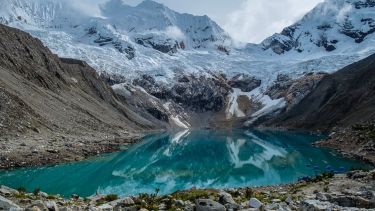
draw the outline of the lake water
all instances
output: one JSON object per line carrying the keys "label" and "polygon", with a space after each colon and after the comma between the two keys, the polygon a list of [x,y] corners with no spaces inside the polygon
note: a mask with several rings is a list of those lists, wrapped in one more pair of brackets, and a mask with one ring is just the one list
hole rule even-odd
{"label": "lake water", "polygon": [[160,194],[167,194],[181,189],[198,188],[224,188],[266,185],[288,183],[293,182],[304,176],[312,176],[324,171],[343,171],[353,168],[364,168],[369,167],[362,163],[344,158],[328,150],[311,146],[312,142],[319,140],[322,136],[305,133],[295,132],[236,130],[231,131],[219,130],[204,130],[190,131],[189,130],[173,133],[160,133],[146,136],[143,141],[122,152],[106,155],[80,162],[49,167],[19,169],[10,171],[0,171],[0,183],[14,188],[25,187],[29,192],[38,187],[45,192],[69,196],[74,193],[83,196],[89,196],[97,192],[107,194],[114,193],[122,196],[143,193],[154,193],[156,188],[160,189]]}

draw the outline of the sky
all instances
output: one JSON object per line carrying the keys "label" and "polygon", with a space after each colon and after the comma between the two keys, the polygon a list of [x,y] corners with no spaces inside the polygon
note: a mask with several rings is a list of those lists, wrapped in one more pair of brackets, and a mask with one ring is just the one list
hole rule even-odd
{"label": "sky", "polygon": [[[223,28],[236,40],[243,42],[258,43],[277,32],[280,32],[283,28],[292,24],[299,20],[305,14],[319,3],[325,0],[154,0],[167,6],[172,9],[182,13],[188,13],[196,15],[207,15],[216,22]],[[83,0],[79,1],[74,1],[75,3],[80,2],[80,4],[87,4],[86,9],[89,10],[95,10],[96,3],[97,4],[105,2],[107,0]],[[124,2],[130,5],[136,5],[143,0],[124,0]]]}

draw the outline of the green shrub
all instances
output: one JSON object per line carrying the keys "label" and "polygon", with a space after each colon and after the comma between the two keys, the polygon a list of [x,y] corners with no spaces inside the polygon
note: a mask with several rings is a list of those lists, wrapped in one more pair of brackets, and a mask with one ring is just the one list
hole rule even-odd
{"label": "green shrub", "polygon": [[17,190],[18,191],[22,193],[26,193],[26,188],[24,187],[18,187]]}
{"label": "green shrub", "polygon": [[38,196],[41,191],[41,189],[40,188],[36,188],[33,190],[33,194],[36,196]]}
{"label": "green shrub", "polygon": [[119,198],[118,195],[114,194],[110,194],[106,196],[103,198],[106,202],[109,202],[117,200]]}

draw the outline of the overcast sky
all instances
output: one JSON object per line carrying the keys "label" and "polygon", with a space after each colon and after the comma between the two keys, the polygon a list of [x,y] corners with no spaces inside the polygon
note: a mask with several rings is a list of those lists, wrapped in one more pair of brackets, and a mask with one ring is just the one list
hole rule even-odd
{"label": "overcast sky", "polygon": [[[174,10],[184,13],[189,13],[197,15],[207,15],[214,20],[234,38],[240,41],[246,42],[259,43],[265,38],[276,32],[280,32],[285,27],[292,24],[299,19],[316,5],[324,0],[154,0],[164,4]],[[143,0],[124,0],[124,2],[131,5],[135,5],[141,2]],[[81,2],[90,2],[89,6],[93,7],[92,1],[100,2],[101,3],[107,0],[81,0]],[[76,3],[80,1],[73,1]]]}

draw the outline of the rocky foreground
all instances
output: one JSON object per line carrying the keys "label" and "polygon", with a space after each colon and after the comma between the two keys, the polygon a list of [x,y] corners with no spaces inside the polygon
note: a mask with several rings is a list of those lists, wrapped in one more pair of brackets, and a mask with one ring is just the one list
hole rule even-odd
{"label": "rocky foreground", "polygon": [[201,190],[195,189],[177,192],[170,195],[162,196],[157,195],[158,190],[153,194],[140,194],[139,196],[120,198],[116,195],[96,195],[88,198],[84,198],[74,195],[69,199],[65,199],[57,195],[52,195],[36,190],[32,193],[26,193],[22,188],[16,190],[3,186],[0,187],[0,210],[10,210],[14,211],[23,210],[32,210],[37,211],[41,210],[62,211],[95,210],[102,211],[123,210],[192,210],[203,211],[214,210],[218,211],[225,210],[303,210],[311,211],[320,210],[375,210],[375,170],[371,171],[356,170],[343,174],[334,175],[328,173],[311,178],[306,178],[294,184],[279,186],[218,190],[213,189]]}

